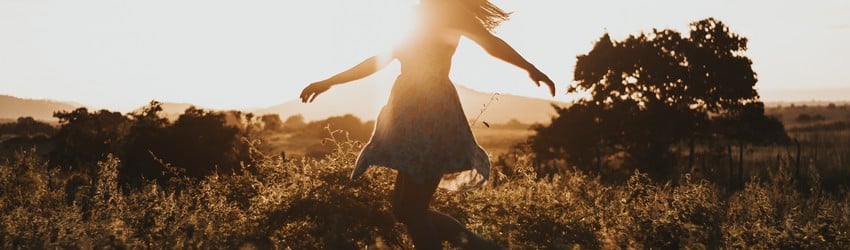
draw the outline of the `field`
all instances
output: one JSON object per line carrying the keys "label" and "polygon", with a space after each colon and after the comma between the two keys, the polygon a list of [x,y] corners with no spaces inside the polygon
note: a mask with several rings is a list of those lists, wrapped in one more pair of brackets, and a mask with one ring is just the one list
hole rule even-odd
{"label": "field", "polygon": [[[524,141],[533,132],[527,129],[476,126],[474,131],[480,143],[492,156],[495,163],[490,182],[481,189],[465,193],[438,192],[433,204],[436,209],[451,215],[481,235],[511,249],[551,249],[671,248],[842,249],[850,245],[850,199],[846,192],[850,151],[850,133],[846,130],[792,130],[843,121],[840,115],[831,115],[817,123],[801,123],[788,128],[801,145],[799,154],[796,145],[751,146],[744,152],[745,183],[740,187],[726,185],[727,158],[710,159],[705,152],[694,172],[682,174],[673,182],[651,180],[645,173],[633,172],[621,183],[602,182],[600,176],[568,168],[551,177],[536,176],[530,153],[512,148],[513,144]],[[168,182],[148,181],[137,187],[124,186],[119,183],[119,173],[126,163],[116,156],[105,156],[87,172],[69,172],[49,167],[36,148],[19,152],[0,164],[0,246],[7,248],[190,248],[390,249],[410,248],[412,244],[402,226],[393,219],[388,200],[394,172],[375,167],[361,179],[349,180],[352,165],[363,142],[339,139],[324,142],[332,151],[324,158],[289,157],[288,161],[269,153],[231,173],[218,172],[199,179],[187,177],[171,167],[167,170]],[[273,145],[293,142],[290,136],[278,134]],[[790,116],[818,113],[820,109],[809,109]],[[515,159],[508,165],[495,159],[500,157]],[[798,154],[804,163],[796,164]]]}
{"label": "field", "polygon": [[[122,189],[115,179],[122,163],[114,157],[105,158],[93,175],[62,176],[28,154],[20,154],[11,164],[0,167],[2,240],[4,248],[31,247],[89,247],[196,248],[277,247],[297,249],[312,248],[394,248],[410,246],[410,241],[390,214],[387,200],[392,172],[377,169],[357,181],[348,181],[356,143],[343,143],[328,159],[285,162],[271,159],[249,167],[241,174],[209,176],[197,182],[175,176],[166,188],[152,182],[138,189]],[[846,195],[834,196],[815,188],[803,191],[796,189],[787,169],[777,172],[773,179],[762,182],[749,182],[743,190],[729,192],[716,184],[686,176],[676,185],[654,183],[645,175],[636,172],[625,184],[609,186],[581,172],[569,171],[548,179],[537,179],[527,162],[521,162],[509,170],[499,168],[492,183],[483,189],[467,193],[439,193],[434,203],[437,209],[451,214],[480,234],[510,248],[753,248],[841,248],[850,244],[850,202]]]}
{"label": "field", "polygon": [[525,142],[529,136],[533,135],[533,131],[528,128],[516,127],[498,128],[474,127],[473,132],[480,146],[491,155],[501,155],[509,152],[512,146],[518,143]]}
{"label": "field", "polygon": [[[507,153],[515,144],[525,142],[533,133],[529,125],[510,126],[496,125],[489,127],[479,125],[472,127],[473,134],[481,147],[491,155],[495,156]],[[277,152],[286,152],[287,155],[297,158],[300,156],[308,155],[309,148],[304,145],[321,145],[324,139],[312,136],[305,136],[289,132],[261,133],[262,142],[258,147],[266,154],[274,155]],[[336,130],[334,126],[330,125],[328,129],[332,130]]]}

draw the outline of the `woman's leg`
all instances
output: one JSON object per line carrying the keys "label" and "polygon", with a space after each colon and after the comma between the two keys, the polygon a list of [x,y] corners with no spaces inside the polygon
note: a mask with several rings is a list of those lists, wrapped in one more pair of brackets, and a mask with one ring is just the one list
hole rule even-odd
{"label": "woman's leg", "polygon": [[393,211],[397,220],[405,225],[417,249],[440,249],[443,241],[447,241],[458,247],[474,249],[495,249],[500,248],[481,238],[464,227],[460,222],[445,214],[429,209],[429,205],[440,180],[429,181],[422,185],[418,185],[404,173],[398,173],[392,198]]}
{"label": "woman's leg", "polygon": [[398,172],[391,201],[394,215],[397,220],[405,225],[416,249],[441,249],[442,246],[441,241],[436,234],[436,229],[427,216],[428,206],[437,186],[425,185],[421,186],[417,184],[406,174]]}
{"label": "woman's leg", "polygon": [[436,233],[441,240],[447,241],[456,246],[465,249],[493,249],[493,246],[481,238],[476,234],[470,231],[458,221],[452,217],[443,213],[433,210],[429,210],[427,216],[437,230]]}

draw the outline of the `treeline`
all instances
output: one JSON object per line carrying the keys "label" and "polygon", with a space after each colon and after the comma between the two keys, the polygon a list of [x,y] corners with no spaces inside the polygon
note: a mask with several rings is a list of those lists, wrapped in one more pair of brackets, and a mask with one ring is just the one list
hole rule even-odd
{"label": "treeline", "polygon": [[153,101],[148,105],[137,111],[126,114],[105,110],[90,111],[85,108],[58,112],[53,115],[60,120],[57,126],[37,121],[30,117],[19,118],[16,122],[0,124],[0,159],[13,157],[17,152],[37,149],[35,153],[48,162],[51,168],[65,170],[71,173],[92,173],[97,162],[112,154],[123,161],[119,175],[120,183],[135,186],[151,179],[163,183],[170,177],[185,176],[198,179],[216,172],[225,174],[239,172],[259,158],[280,156],[285,160],[286,154],[281,148],[261,148],[262,141],[276,135],[285,134],[308,142],[307,157],[320,158],[330,153],[333,149],[321,142],[323,138],[331,138],[331,133],[344,134],[348,140],[367,141],[374,122],[362,122],[359,118],[349,115],[334,117],[319,121],[305,122],[303,116],[295,115],[282,122],[277,114],[258,116],[238,111],[213,111],[190,107],[173,121],[168,120],[162,113],[161,103]]}
{"label": "treeline", "polygon": [[88,168],[111,153],[125,161],[118,176],[122,183],[137,185],[146,180],[166,181],[169,165],[190,177],[199,177],[207,175],[214,171],[227,172],[237,171],[241,162],[247,162],[250,158],[248,149],[242,141],[239,123],[227,123],[234,118],[241,120],[246,119],[246,114],[234,111],[228,112],[217,112],[190,107],[173,122],[159,115],[162,110],[160,102],[153,101],[141,110],[126,115],[106,110],[90,111],[85,108],[79,108],[70,112],[64,111],[55,113],[55,117],[59,119],[59,129],[51,139],[52,149],[48,155],[51,167],[72,170],[79,172],[90,172],[95,170]]}

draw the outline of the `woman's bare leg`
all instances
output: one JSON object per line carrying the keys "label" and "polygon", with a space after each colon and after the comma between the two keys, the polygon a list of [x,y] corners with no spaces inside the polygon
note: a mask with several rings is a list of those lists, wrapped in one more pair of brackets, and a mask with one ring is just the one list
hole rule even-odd
{"label": "woman's bare leg", "polygon": [[436,189],[436,185],[427,185],[420,186],[403,173],[398,172],[391,201],[394,215],[397,220],[405,225],[416,249],[442,249],[441,241],[435,233],[437,231],[426,215],[430,201]]}
{"label": "woman's bare leg", "polygon": [[453,218],[445,214],[429,209],[429,204],[438,185],[440,180],[427,181],[424,185],[419,185],[403,173],[398,173],[392,197],[393,212],[397,220],[405,225],[417,249],[441,249],[443,241],[447,241],[458,247],[477,249],[490,249],[498,247],[474,234]]}

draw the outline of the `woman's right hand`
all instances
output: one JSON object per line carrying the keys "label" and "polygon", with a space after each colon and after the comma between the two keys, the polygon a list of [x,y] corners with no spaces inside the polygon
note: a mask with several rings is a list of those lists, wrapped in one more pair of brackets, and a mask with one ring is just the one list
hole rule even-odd
{"label": "woman's right hand", "polygon": [[331,85],[322,81],[316,82],[311,84],[304,88],[300,96],[302,103],[309,103],[313,102],[318,95],[330,89]]}

